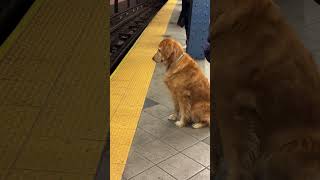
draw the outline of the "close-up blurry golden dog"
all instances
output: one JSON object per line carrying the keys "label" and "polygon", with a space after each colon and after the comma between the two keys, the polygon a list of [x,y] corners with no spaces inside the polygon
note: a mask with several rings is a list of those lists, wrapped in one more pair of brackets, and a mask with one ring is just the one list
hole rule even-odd
{"label": "close-up blurry golden dog", "polygon": [[164,39],[160,44],[157,52],[152,59],[157,63],[160,63],[166,66],[165,83],[170,90],[175,107],[175,111],[171,116],[170,114],[169,120],[177,120],[175,124],[179,127],[183,127],[189,123],[192,123],[192,128],[201,128],[206,126],[210,124],[210,85],[208,80],[202,72],[197,63],[186,53],[184,51],[181,45],[176,41],[172,39]]}
{"label": "close-up blurry golden dog", "polygon": [[[316,63],[310,51],[305,47],[297,34],[284,18],[278,6],[272,0],[212,0],[213,14],[211,26],[212,57],[211,62],[215,62],[213,70],[214,96],[214,127],[217,126],[211,145],[218,148],[216,157],[220,160],[210,165],[214,167],[215,175],[214,180],[320,180],[320,74]],[[215,163],[219,166],[215,170]]]}

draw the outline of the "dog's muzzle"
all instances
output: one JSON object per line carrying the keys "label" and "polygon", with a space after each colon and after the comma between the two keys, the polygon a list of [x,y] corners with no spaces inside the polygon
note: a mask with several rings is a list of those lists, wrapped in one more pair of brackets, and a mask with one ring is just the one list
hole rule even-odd
{"label": "dog's muzzle", "polygon": [[159,58],[156,53],[152,58],[153,61],[157,63],[159,63],[163,61],[159,61]]}

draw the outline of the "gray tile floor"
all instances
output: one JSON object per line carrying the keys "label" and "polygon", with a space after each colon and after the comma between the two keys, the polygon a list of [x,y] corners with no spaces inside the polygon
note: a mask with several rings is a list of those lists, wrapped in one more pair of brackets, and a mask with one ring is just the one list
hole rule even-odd
{"label": "gray tile floor", "polygon": [[[143,111],[141,115],[123,175],[123,180],[151,180],[155,179],[172,180],[176,179],[181,180],[191,179],[194,180],[209,180],[210,152],[210,135],[209,128],[197,129],[193,129],[189,127],[180,128],[176,127],[172,121],[167,120],[169,115],[173,112],[173,105],[167,88],[163,82],[164,74],[164,69],[161,65],[157,65],[151,82],[149,88]],[[171,37],[177,40],[184,45],[185,43],[185,32],[184,28],[180,28],[176,24],[181,8],[181,0],[179,0],[171,18],[165,37]],[[199,60],[198,62],[209,79],[210,69],[210,64],[204,60]]]}

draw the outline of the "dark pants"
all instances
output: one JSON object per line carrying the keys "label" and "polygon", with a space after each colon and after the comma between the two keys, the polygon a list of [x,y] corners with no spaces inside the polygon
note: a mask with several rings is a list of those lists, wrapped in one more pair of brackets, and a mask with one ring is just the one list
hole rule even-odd
{"label": "dark pants", "polygon": [[190,32],[189,31],[190,26],[191,14],[191,0],[182,0],[182,10],[184,13],[184,21],[186,33],[187,41],[188,42]]}
{"label": "dark pants", "polygon": [[191,16],[191,0],[182,0],[182,10],[179,17],[177,24],[181,27],[183,27],[184,26],[186,31],[187,43],[188,41],[190,32],[189,34],[189,32]]}

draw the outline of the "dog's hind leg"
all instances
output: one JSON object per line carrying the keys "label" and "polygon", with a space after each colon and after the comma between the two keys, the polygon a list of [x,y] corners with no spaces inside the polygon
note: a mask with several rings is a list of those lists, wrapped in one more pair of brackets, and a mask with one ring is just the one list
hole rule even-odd
{"label": "dog's hind leg", "polygon": [[210,113],[208,113],[206,114],[201,117],[200,118],[199,122],[193,123],[192,126],[194,129],[197,129],[205,127],[209,125],[210,125]]}
{"label": "dog's hind leg", "polygon": [[193,122],[192,127],[196,129],[205,127],[206,126],[210,125],[210,103],[202,102],[200,103],[196,103],[198,104],[193,105],[192,110],[192,120]]}

